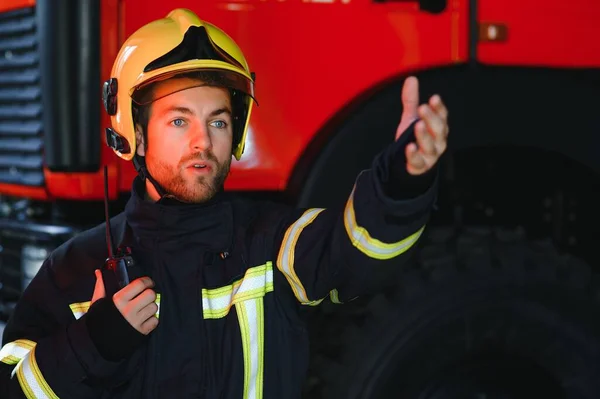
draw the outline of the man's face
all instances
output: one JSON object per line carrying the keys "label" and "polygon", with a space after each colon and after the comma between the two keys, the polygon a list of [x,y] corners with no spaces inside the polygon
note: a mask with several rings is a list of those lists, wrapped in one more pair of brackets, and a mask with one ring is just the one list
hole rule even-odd
{"label": "man's face", "polygon": [[[204,86],[187,88],[162,97],[162,94],[201,83],[187,79],[171,79],[158,84],[153,97],[158,99],[152,103],[149,117],[147,134],[148,146],[138,146],[138,155],[145,155],[148,171],[167,192],[183,202],[194,203],[204,202],[212,198],[221,187],[229,172],[232,154],[232,124],[231,105],[229,93],[226,89]],[[148,193],[154,201],[160,199],[154,187],[147,182]]]}

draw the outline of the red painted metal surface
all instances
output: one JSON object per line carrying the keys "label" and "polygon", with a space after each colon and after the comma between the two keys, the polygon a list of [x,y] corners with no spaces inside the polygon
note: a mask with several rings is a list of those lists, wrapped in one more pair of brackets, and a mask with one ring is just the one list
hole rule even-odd
{"label": "red painted metal surface", "polygon": [[[63,173],[51,172],[45,168],[44,172],[47,190],[51,198],[78,199],[86,200],[103,198],[104,192],[103,168],[102,167],[95,173]],[[110,76],[113,61],[119,50],[118,36],[119,32],[119,16],[118,12],[119,0],[102,0],[101,5],[101,81],[97,82],[98,97],[101,95],[102,82]],[[101,135],[98,139],[102,141],[101,150],[101,164],[109,164],[109,182],[111,198],[116,198],[119,189],[120,177],[119,169],[124,166],[129,167],[119,160],[105,144],[104,133],[104,128],[109,126],[110,120],[101,103]],[[126,185],[129,190],[131,179]]]}
{"label": "red painted metal surface", "polygon": [[[177,2],[177,6],[190,8],[203,18],[226,30],[242,48],[257,76],[256,90],[260,106],[253,111],[247,147],[241,161],[233,163],[231,175],[225,188],[240,190],[280,190],[285,188],[290,174],[300,155],[318,131],[350,101],[376,85],[410,71],[465,61],[467,57],[467,31],[466,0],[451,0],[446,11],[436,16],[419,11],[417,2],[376,3],[366,0],[343,0],[318,1],[283,0],[216,1],[199,3],[190,0]],[[127,36],[148,21],[165,16],[174,6],[169,2],[158,2],[149,8],[143,0],[126,0],[125,28]],[[394,132],[389,132],[391,141]]]}
{"label": "red painted metal surface", "polygon": [[[58,198],[75,200],[80,199],[94,199],[103,198],[104,194],[104,180],[103,167],[99,172],[93,173],[60,173],[52,172],[46,169],[44,173],[47,184],[48,193],[51,198]],[[108,164],[109,194],[111,199],[115,199],[118,194],[118,166],[115,162]]]}
{"label": "red painted metal surface", "polygon": [[0,3],[0,11],[3,12],[10,11],[15,9],[31,7],[35,5],[36,1],[34,0],[2,0]]}
{"label": "red painted metal surface", "polygon": [[553,0],[480,0],[478,17],[481,22],[506,25],[508,39],[504,42],[481,42],[478,47],[478,60],[486,64],[501,65],[519,65],[553,67],[600,67],[600,2],[596,0],[579,0],[575,1]]}
{"label": "red painted metal surface", "polygon": [[[445,12],[435,15],[420,11],[416,1],[376,3],[370,0],[207,0],[200,3],[194,0],[180,0],[177,4],[156,0],[103,0],[101,4],[102,81],[109,77],[113,61],[124,38],[149,21],[163,17],[174,7],[187,7],[228,32],[241,46],[257,76],[257,96],[260,106],[253,111],[246,151],[241,161],[235,162],[225,188],[232,190],[283,190],[298,159],[314,137],[350,103],[379,85],[412,72],[467,61],[469,54],[469,0],[449,0]],[[478,60],[488,64],[562,66],[575,67],[600,66],[600,24],[593,22],[600,19],[600,1],[582,0],[576,3],[556,0],[504,0],[479,0],[477,20],[484,24],[497,24],[506,35],[506,41],[495,41],[493,33],[485,29],[477,49]],[[70,174],[46,172],[47,188],[33,190],[0,184],[0,193],[40,198],[47,194],[49,198],[102,199],[102,170],[93,174]],[[131,164],[119,159],[105,145],[102,135],[102,163],[110,165],[111,192],[128,191],[135,172]],[[3,0],[0,11],[33,4],[34,0]],[[109,121],[102,108],[102,134]],[[98,82],[99,96],[102,82]]]}
{"label": "red painted metal surface", "polygon": [[24,197],[39,200],[47,200],[49,196],[45,188],[46,187],[34,187],[3,183],[0,183],[0,193],[4,195],[20,197]]}

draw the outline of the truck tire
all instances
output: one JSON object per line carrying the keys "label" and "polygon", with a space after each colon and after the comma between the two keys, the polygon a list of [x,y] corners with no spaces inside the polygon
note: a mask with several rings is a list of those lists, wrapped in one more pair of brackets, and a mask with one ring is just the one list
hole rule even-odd
{"label": "truck tire", "polygon": [[403,270],[397,284],[377,295],[341,305],[325,304],[311,318],[311,363],[304,396],[308,398],[347,399],[443,399],[600,398],[600,281],[587,264],[568,255],[559,254],[549,243],[529,242],[521,231],[473,227],[460,229],[440,227],[431,229],[412,263]]}

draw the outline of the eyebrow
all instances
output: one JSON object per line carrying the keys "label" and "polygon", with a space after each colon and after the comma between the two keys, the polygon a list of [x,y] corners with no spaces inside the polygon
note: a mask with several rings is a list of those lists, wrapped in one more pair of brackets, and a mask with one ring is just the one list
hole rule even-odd
{"label": "eyebrow", "polygon": [[190,115],[194,115],[194,113],[190,108],[179,106],[174,106],[167,108],[160,113],[161,116],[167,115],[167,114],[175,112]]}
{"label": "eyebrow", "polygon": [[217,116],[221,114],[228,114],[230,117],[232,113],[231,110],[227,107],[223,107],[212,111],[209,115],[209,117],[212,117]]}
{"label": "eyebrow", "polygon": [[[195,115],[195,112],[189,108],[180,106],[174,106],[166,109],[160,114],[163,116],[173,112],[176,112],[188,115]],[[222,114],[229,114],[231,117],[232,111],[227,107],[223,107],[212,111],[209,115],[209,117],[213,117]]]}

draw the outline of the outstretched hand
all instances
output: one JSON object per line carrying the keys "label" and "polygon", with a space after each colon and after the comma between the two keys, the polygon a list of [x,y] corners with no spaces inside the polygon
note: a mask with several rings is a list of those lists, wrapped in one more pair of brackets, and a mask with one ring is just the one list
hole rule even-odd
{"label": "outstretched hand", "polygon": [[419,105],[419,89],[417,77],[410,77],[406,78],[402,91],[403,113],[396,134],[396,141],[417,118],[422,119],[415,124],[415,132],[416,142],[411,142],[406,147],[407,171],[413,175],[423,174],[433,167],[447,148],[447,139],[449,131],[447,120],[448,112],[439,95],[433,95],[429,100],[428,104]]}

